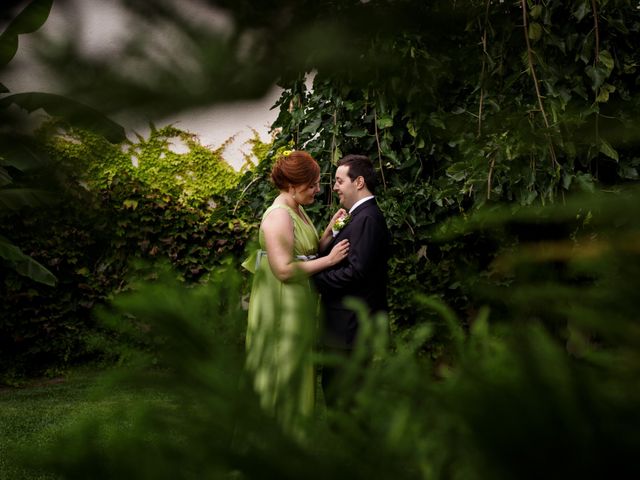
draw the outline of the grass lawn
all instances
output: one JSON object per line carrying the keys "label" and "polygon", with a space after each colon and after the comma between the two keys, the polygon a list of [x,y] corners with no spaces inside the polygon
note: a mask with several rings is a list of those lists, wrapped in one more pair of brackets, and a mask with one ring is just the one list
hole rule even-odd
{"label": "grass lawn", "polygon": [[105,416],[117,405],[123,405],[128,401],[139,400],[142,395],[149,395],[131,388],[119,386],[110,391],[108,395],[96,395],[93,388],[100,373],[93,371],[83,371],[70,374],[64,378],[34,382],[22,388],[0,388],[0,480],[45,479],[58,478],[51,475],[35,473],[21,465],[11,453],[15,448],[45,449],[49,443],[55,440],[57,434],[89,417],[93,418]]}

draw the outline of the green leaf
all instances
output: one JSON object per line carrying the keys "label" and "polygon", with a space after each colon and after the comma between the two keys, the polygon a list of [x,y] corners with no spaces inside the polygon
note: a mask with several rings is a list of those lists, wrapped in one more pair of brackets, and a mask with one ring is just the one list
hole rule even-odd
{"label": "green leaf", "polygon": [[124,200],[123,205],[123,206],[125,209],[129,209],[136,210],[136,209],[138,205],[138,200],[132,199],[131,199]]}
{"label": "green leaf", "polygon": [[55,202],[55,197],[50,193],[39,189],[19,188],[6,188],[4,189],[0,189],[0,212],[3,210],[11,210],[15,211],[27,206],[30,207],[34,207],[48,205]]}
{"label": "green leaf", "polygon": [[406,125],[407,127],[407,129],[410,135],[415,138],[417,136],[417,132],[413,120],[409,120]]}
{"label": "green leaf", "polygon": [[586,73],[592,81],[592,87],[596,92],[609,76],[610,72],[605,68],[599,65],[594,67],[590,65],[585,68]]}
{"label": "green leaf", "polygon": [[577,58],[579,58],[586,64],[590,63],[592,58],[595,52],[595,48],[593,36],[586,36],[582,42],[582,46],[579,50]]}
{"label": "green leaf", "polygon": [[7,170],[2,167],[0,167],[0,186],[4,186],[9,184],[13,182],[12,178],[7,171]]}
{"label": "green leaf", "polygon": [[542,5],[538,4],[537,4],[533,6],[530,11],[530,16],[533,18],[538,18],[542,13],[543,9]]}
{"label": "green leaf", "polygon": [[473,322],[470,329],[470,336],[477,340],[481,340],[485,341],[489,339],[489,309],[487,306],[483,306],[478,313],[476,318]]}
{"label": "green leaf", "polygon": [[617,152],[616,151],[611,145],[610,143],[603,139],[600,139],[599,151],[610,158],[614,159],[616,162],[619,161],[619,157]]}
{"label": "green leaf", "polygon": [[18,35],[31,33],[39,29],[46,21],[50,13],[50,11],[54,0],[32,0],[18,15],[9,25],[0,36],[0,66],[3,66],[10,62],[16,54],[18,46]]}
{"label": "green leaf", "polygon": [[76,274],[84,276],[88,276],[90,274],[90,270],[86,267],[81,267],[75,271]]}
{"label": "green leaf", "polygon": [[458,162],[450,166],[446,171],[447,176],[448,176],[454,180],[459,181],[465,179],[467,176],[467,165],[463,162]]}
{"label": "green leaf", "polygon": [[322,118],[318,117],[312,121],[303,128],[301,132],[303,134],[314,134],[319,130],[321,123],[321,119]]}
{"label": "green leaf", "polygon": [[530,24],[529,25],[528,34],[529,38],[533,41],[537,41],[541,38],[543,30],[540,24],[538,23],[534,22]]}
{"label": "green leaf", "polygon": [[538,192],[535,190],[531,190],[524,192],[520,203],[523,205],[531,205],[538,195]]}
{"label": "green leaf", "polygon": [[632,180],[638,180],[640,177],[638,173],[638,169],[630,166],[621,166],[619,170],[619,174],[621,178]]}
{"label": "green leaf", "polygon": [[337,163],[342,157],[343,156],[341,150],[338,148],[336,148],[333,153],[332,158],[332,162],[335,166]]}
{"label": "green leaf", "polygon": [[349,131],[344,134],[348,137],[353,137],[358,138],[366,136],[368,132],[365,129],[356,127]]}
{"label": "green leaf", "polygon": [[635,73],[636,70],[639,65],[638,65],[635,61],[631,60],[629,61],[625,61],[623,65],[623,72],[626,74],[631,74]]}
{"label": "green leaf", "polygon": [[583,19],[590,9],[590,7],[587,0],[583,0],[577,8],[573,12],[573,14],[579,22]]}
{"label": "green leaf", "polygon": [[0,134],[0,164],[6,166],[11,166],[23,171],[27,171],[41,166],[49,162],[49,158],[47,154],[36,142],[34,138],[26,135],[4,134]]}
{"label": "green leaf", "polygon": [[384,129],[393,126],[393,121],[392,117],[391,117],[387,115],[380,117],[377,121],[377,125],[379,129]]}
{"label": "green leaf", "polygon": [[610,93],[611,93],[615,92],[616,88],[616,87],[610,84],[604,84],[599,90],[596,100],[598,102],[604,103],[608,101]]}
{"label": "green leaf", "polygon": [[0,37],[0,66],[5,66],[12,60],[16,53],[18,48],[18,35],[11,35],[4,33]]}
{"label": "green leaf", "polygon": [[446,127],[442,119],[435,113],[431,113],[428,119],[427,123],[435,127],[440,128],[444,130],[446,129]]}
{"label": "green leaf", "polygon": [[452,338],[454,348],[461,353],[464,342],[465,334],[461,326],[461,323],[452,309],[436,296],[428,296],[420,294],[415,297],[420,303],[430,308],[440,315],[448,328]]}
{"label": "green leaf", "polygon": [[595,192],[595,186],[593,181],[593,177],[589,174],[581,173],[583,172],[578,172],[575,178],[577,183],[583,191],[590,193]]}
{"label": "green leaf", "polygon": [[606,50],[602,50],[604,51],[599,52],[598,59],[600,63],[601,64],[606,68],[609,74],[611,73],[614,67],[615,63],[613,58],[610,53]]}
{"label": "green leaf", "polygon": [[399,170],[403,170],[411,167],[417,163],[418,161],[418,156],[416,155],[413,155],[409,156],[408,160],[401,164],[398,168]]}
{"label": "green leaf", "polygon": [[44,25],[50,13],[53,4],[53,0],[33,0],[25,7],[11,23],[3,33],[11,33],[16,35],[30,33],[34,32]]}
{"label": "green leaf", "polygon": [[71,124],[94,132],[103,136],[112,143],[119,143],[126,139],[124,127],[113,121],[96,109],[62,96],[53,94],[33,92],[16,94],[5,97],[0,100],[0,108],[7,108],[13,103],[28,111],[32,112],[41,108],[51,115],[62,118]]}
{"label": "green leaf", "polygon": [[398,155],[395,151],[391,150],[387,150],[384,156],[390,160],[391,160],[391,164],[394,165],[399,166],[401,163],[400,159]]}
{"label": "green leaf", "polygon": [[547,42],[549,45],[553,45],[557,47],[563,54],[566,54],[567,48],[566,42],[564,38],[557,35],[555,35],[551,34],[547,36]]}
{"label": "green leaf", "polygon": [[51,286],[55,286],[57,282],[56,278],[51,272],[38,262],[26,255],[16,246],[10,242],[4,237],[0,235],[0,258],[2,258],[19,274],[30,278],[38,282]]}

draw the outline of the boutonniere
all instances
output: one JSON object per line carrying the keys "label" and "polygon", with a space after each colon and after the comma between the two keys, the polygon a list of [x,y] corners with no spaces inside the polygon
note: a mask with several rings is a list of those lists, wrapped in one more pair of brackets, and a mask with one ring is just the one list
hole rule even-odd
{"label": "boutonniere", "polygon": [[332,229],[333,233],[334,236],[348,224],[352,217],[348,214],[343,216],[336,220],[334,224]]}

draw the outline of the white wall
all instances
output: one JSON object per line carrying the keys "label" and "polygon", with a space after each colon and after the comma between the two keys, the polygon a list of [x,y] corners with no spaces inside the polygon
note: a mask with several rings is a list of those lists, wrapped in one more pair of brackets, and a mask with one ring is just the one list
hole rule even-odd
{"label": "white wall", "polygon": [[[210,107],[181,112],[168,118],[131,121],[125,115],[113,119],[124,125],[130,134],[133,130],[145,137],[149,132],[148,121],[152,120],[158,128],[173,123],[179,128],[198,134],[203,144],[215,149],[234,136],[233,142],[225,150],[225,159],[238,170],[244,162],[244,153],[251,153],[246,141],[253,136],[252,128],[256,130],[264,141],[270,140],[269,126],[277,116],[277,110],[270,110],[280,94],[280,89],[275,86],[260,100],[223,103]],[[50,17],[38,34],[41,42],[43,37],[60,39],[69,28],[79,34],[82,51],[91,55],[107,56],[121,47],[131,27],[131,21],[115,2],[107,0],[75,0],[61,5],[55,1]],[[52,93],[63,93],[63,88],[52,81],[32,59],[36,40],[33,35],[21,35],[18,52],[11,64],[12,69],[4,74],[1,81],[13,93],[36,91]],[[181,8],[191,8],[195,18],[223,31],[231,27],[224,14],[202,7],[197,0],[181,0]]]}

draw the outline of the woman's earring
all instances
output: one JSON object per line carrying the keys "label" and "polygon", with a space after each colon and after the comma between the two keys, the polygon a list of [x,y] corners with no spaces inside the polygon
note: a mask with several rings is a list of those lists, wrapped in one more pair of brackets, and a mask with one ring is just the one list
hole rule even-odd
{"label": "woman's earring", "polygon": [[296,194],[295,189],[292,195],[292,197],[295,201],[296,197]]}

